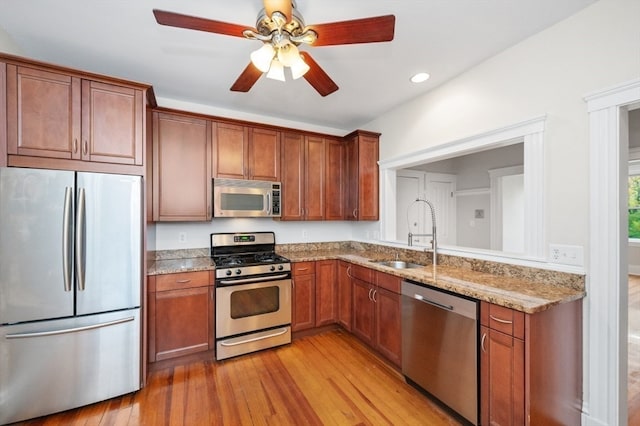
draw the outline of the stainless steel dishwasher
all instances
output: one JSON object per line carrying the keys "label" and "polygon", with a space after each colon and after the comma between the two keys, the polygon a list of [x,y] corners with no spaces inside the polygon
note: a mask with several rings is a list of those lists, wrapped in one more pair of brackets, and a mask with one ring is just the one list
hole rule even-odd
{"label": "stainless steel dishwasher", "polygon": [[478,301],[465,298],[407,281],[402,281],[402,372],[408,382],[425,390],[474,425],[478,424],[478,315]]}

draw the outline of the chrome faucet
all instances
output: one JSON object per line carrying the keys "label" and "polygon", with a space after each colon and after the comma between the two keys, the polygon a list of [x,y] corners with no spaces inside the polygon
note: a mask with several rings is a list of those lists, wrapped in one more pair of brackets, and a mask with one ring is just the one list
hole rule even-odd
{"label": "chrome faucet", "polygon": [[[415,234],[411,232],[408,233],[408,246],[413,246],[413,237],[423,236],[426,237],[432,237],[431,244],[431,250],[433,254],[433,260],[434,278],[437,261],[437,239],[436,224],[435,209],[433,205],[430,201],[426,199],[417,198],[409,207],[417,202],[423,202],[427,204],[430,210],[432,221],[432,232],[429,234]],[[429,251],[426,248],[425,251]]]}

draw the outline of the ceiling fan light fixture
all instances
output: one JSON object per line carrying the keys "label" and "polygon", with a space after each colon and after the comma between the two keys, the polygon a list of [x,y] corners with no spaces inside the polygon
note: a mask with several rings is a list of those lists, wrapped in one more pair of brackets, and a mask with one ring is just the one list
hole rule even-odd
{"label": "ceiling fan light fixture", "polygon": [[284,68],[282,64],[275,58],[274,58],[271,63],[269,70],[266,76],[267,78],[284,82],[286,81],[284,72]]}
{"label": "ceiling fan light fixture", "polygon": [[294,44],[290,43],[286,43],[285,45],[279,48],[277,54],[278,60],[282,65],[286,67],[290,67],[300,56],[298,48]]}
{"label": "ceiling fan light fixture", "polygon": [[310,70],[310,66],[304,61],[302,57],[298,54],[297,58],[290,66],[291,73],[294,80],[299,78],[303,76]]}
{"label": "ceiling fan light fixture", "polygon": [[275,51],[273,47],[270,43],[264,43],[262,47],[251,53],[250,57],[252,62],[257,69],[264,73],[269,71],[273,59],[275,55]]}

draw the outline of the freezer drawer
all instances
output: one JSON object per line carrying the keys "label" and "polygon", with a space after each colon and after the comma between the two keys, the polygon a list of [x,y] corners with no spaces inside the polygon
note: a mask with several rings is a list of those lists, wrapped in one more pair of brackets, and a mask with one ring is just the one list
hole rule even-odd
{"label": "freezer drawer", "polygon": [[104,314],[27,324],[0,327],[0,418],[0,424],[24,420],[89,404],[138,390],[140,386],[140,309],[134,309]]}

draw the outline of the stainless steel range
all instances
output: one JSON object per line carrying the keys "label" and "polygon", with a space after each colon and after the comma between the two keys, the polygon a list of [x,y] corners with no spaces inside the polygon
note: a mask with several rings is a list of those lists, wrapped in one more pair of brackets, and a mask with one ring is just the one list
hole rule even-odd
{"label": "stainless steel range", "polygon": [[220,360],[239,355],[289,343],[291,342],[291,268],[289,260],[275,253],[275,236],[273,232],[257,232],[255,233],[219,233],[211,234],[211,254],[216,266],[215,274],[216,308],[216,359]]}

